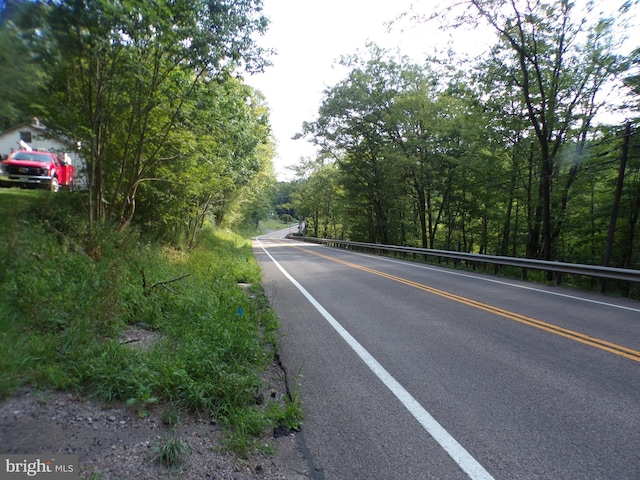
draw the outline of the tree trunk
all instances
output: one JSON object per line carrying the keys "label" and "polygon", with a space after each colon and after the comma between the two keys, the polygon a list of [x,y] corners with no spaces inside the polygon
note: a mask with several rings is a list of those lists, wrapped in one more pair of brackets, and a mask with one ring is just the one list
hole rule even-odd
{"label": "tree trunk", "polygon": [[509,190],[508,194],[507,207],[503,227],[501,244],[499,254],[504,256],[508,255],[512,213],[513,209],[514,195],[517,179],[517,173],[515,156],[514,154],[512,161],[512,166]]}
{"label": "tree trunk", "polygon": [[421,244],[422,248],[428,248],[428,243],[427,222],[426,213],[427,205],[425,191],[419,184],[416,179],[414,182],[414,187],[416,192],[417,200],[418,218],[419,216],[421,239]]}
{"label": "tree trunk", "polygon": [[624,179],[628,154],[629,142],[631,131],[631,123],[627,122],[625,127],[620,164],[611,216],[608,232],[607,240],[605,246],[603,262],[603,266],[609,266],[612,252],[619,209],[624,183]]}

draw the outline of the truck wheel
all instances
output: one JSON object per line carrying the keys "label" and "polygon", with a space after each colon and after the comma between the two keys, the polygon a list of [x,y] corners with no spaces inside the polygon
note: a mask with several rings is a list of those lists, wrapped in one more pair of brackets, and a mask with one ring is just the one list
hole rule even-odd
{"label": "truck wheel", "polygon": [[53,192],[58,192],[59,190],[59,182],[57,178],[55,177],[51,179],[50,186],[50,191]]}

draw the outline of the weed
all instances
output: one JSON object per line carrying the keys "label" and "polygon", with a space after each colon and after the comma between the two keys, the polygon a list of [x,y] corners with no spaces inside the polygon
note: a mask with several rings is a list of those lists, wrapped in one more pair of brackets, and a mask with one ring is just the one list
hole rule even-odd
{"label": "weed", "polygon": [[0,398],[4,397],[23,384],[26,379],[28,366],[32,363],[29,356],[24,353],[28,350],[29,343],[27,336],[20,334],[20,330],[16,324],[16,313],[0,302],[0,350],[3,354],[0,357],[0,369],[3,373],[0,377]]}
{"label": "weed", "polygon": [[102,480],[103,477],[101,475],[98,471],[94,470],[94,472],[93,470],[88,478],[88,480]]}
{"label": "weed", "polygon": [[180,471],[186,464],[190,457],[190,448],[186,442],[176,437],[175,433],[171,432],[158,437],[152,442],[147,460],[151,462],[157,463],[171,471]]}
{"label": "weed", "polygon": [[225,442],[226,447],[241,457],[245,458],[251,453],[255,451],[261,451],[264,444],[260,442],[259,438],[271,424],[269,420],[257,407],[231,411],[226,418],[227,434]]}
{"label": "weed", "polygon": [[298,389],[301,373],[302,365],[296,375],[293,384],[293,388],[283,400],[285,404],[271,402],[267,410],[270,417],[275,425],[285,427],[292,431],[299,431],[302,425],[304,417],[302,407],[302,403]]}
{"label": "weed", "polygon": [[162,416],[162,420],[164,424],[170,428],[174,428],[178,426],[182,423],[183,419],[183,413],[175,403],[171,402],[163,409]]}

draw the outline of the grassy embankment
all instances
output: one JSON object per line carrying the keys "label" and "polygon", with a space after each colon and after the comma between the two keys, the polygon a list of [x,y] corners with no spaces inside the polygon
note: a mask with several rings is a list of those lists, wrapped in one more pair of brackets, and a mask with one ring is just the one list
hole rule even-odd
{"label": "grassy embankment", "polygon": [[[258,438],[269,428],[282,425],[296,429],[302,420],[298,398],[284,398],[261,404],[256,398],[261,382],[261,373],[274,359],[274,347],[279,323],[259,289],[260,270],[252,256],[249,240],[209,229],[204,232],[195,251],[169,249],[147,241],[134,232],[119,233],[111,227],[98,228],[90,241],[77,195],[2,189],[0,193],[0,367],[0,399],[25,386],[81,392],[106,402],[124,401],[143,415],[152,404],[164,405],[173,418],[191,410],[209,414],[227,428],[228,447],[244,456],[258,446]],[[132,348],[121,340],[122,331],[134,325],[155,332],[159,340],[149,349]],[[251,295],[247,295],[239,283],[249,284]]]}

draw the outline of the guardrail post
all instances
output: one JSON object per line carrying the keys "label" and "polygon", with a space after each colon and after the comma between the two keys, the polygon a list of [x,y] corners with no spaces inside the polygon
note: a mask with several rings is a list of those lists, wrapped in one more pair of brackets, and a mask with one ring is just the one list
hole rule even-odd
{"label": "guardrail post", "polygon": [[604,294],[606,293],[607,280],[603,278],[602,278],[600,279],[599,280],[599,293]]}

